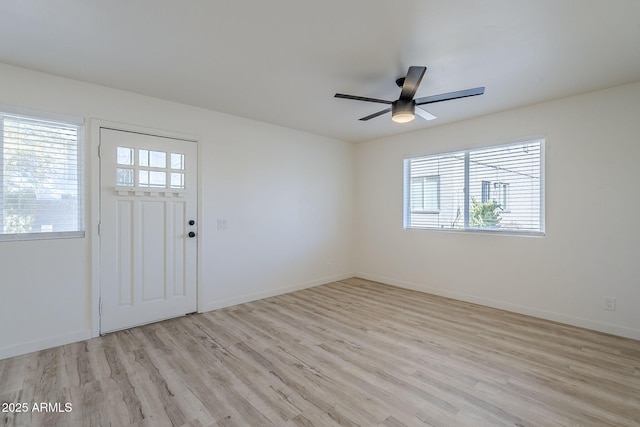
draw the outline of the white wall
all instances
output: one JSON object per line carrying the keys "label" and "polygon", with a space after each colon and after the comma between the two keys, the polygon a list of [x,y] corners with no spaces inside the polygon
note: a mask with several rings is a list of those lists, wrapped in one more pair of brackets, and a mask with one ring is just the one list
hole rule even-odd
{"label": "white wall", "polygon": [[[0,64],[0,104],[112,121],[200,136],[201,213],[199,233],[201,241],[199,310],[207,310],[343,278],[355,271],[363,277],[640,339],[640,263],[636,261],[640,250],[640,193],[639,142],[640,83],[356,145],[354,182],[354,149],[351,144],[244,119]],[[402,161],[405,157],[505,143],[542,135],[546,136],[546,237],[539,238],[402,229]],[[93,227],[84,239],[18,242],[0,242],[0,359],[92,336],[96,295],[91,294]],[[89,205],[96,203],[95,141],[87,140],[90,158],[87,169]],[[603,311],[603,296],[617,297],[617,311]],[[227,219],[228,230],[216,230],[216,219]],[[502,275],[494,276],[494,267],[500,263]],[[351,197],[357,196],[354,213]]]}
{"label": "white wall", "polygon": [[[203,311],[351,276],[352,270],[351,228],[353,185],[353,144],[209,111],[0,64],[0,104],[84,117],[89,120],[86,133],[89,159],[87,170],[88,205],[96,205],[97,174],[96,141],[91,141],[91,118],[200,136],[201,188],[199,310]],[[97,237],[91,227],[85,239],[16,242],[0,242],[0,359],[90,337],[95,329],[93,308],[98,296],[92,293],[92,240]],[[227,219],[227,230],[216,230],[216,219]],[[97,213],[88,211],[89,219]]]}
{"label": "white wall", "polygon": [[[356,222],[355,253],[357,274],[361,277],[550,319],[634,338],[640,339],[640,166],[640,83],[637,83],[402,135],[358,144],[356,148]],[[542,135],[546,137],[546,235],[540,238],[457,232],[403,229],[403,158],[517,141]],[[617,297],[617,311],[603,310],[605,296]]]}

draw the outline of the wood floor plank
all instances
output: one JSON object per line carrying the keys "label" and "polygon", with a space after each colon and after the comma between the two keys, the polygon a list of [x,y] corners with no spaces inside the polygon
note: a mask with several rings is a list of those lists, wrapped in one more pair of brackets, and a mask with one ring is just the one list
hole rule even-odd
{"label": "wood floor plank", "polygon": [[[410,406],[380,385],[377,376],[368,372],[357,371],[358,366],[347,366],[344,360],[333,356],[331,353],[324,351],[321,345],[326,340],[318,339],[318,346],[310,346],[299,342],[300,331],[292,328],[287,328],[287,322],[277,322],[281,329],[272,331],[288,343],[288,348],[277,346],[278,350],[286,355],[300,370],[306,370],[313,376],[317,376],[319,381],[324,382],[323,386],[333,390],[339,401],[350,406],[359,407],[363,406],[359,400],[365,400],[369,411],[374,411],[380,419],[385,419],[393,406],[397,410],[404,408],[408,414],[411,410]],[[274,313],[263,310],[255,310],[245,318],[247,327],[264,324],[269,322]],[[314,339],[313,331],[306,330],[311,333],[304,336]],[[367,420],[372,424],[378,424],[379,419]],[[366,390],[366,393],[354,393],[354,390]],[[343,387],[343,383],[349,384],[348,388]],[[344,394],[343,390],[349,390],[349,394]],[[291,324],[299,323],[294,320]],[[290,330],[284,332],[285,328]]]}
{"label": "wood floor plank", "polygon": [[298,426],[596,426],[640,426],[640,342],[360,279],[354,278],[197,315],[192,315],[114,333],[98,338],[0,361],[0,403],[71,403],[72,412],[44,412],[0,413],[0,426]]}

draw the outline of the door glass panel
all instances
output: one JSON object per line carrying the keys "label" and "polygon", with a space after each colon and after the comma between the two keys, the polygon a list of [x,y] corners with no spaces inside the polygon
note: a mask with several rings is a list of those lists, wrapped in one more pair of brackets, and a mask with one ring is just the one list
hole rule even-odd
{"label": "door glass panel", "polygon": [[134,151],[132,148],[124,147],[117,147],[117,164],[122,165],[134,165]]}
{"label": "door glass panel", "polygon": [[171,173],[171,188],[179,189],[183,189],[185,188],[184,181],[184,173]]}
{"label": "door glass panel", "polygon": [[147,167],[166,168],[166,158],[167,152],[139,149],[139,166]]}
{"label": "door glass panel", "polygon": [[178,170],[184,170],[184,154],[175,153],[171,153],[171,169]]}
{"label": "door glass panel", "polygon": [[134,170],[126,168],[117,168],[117,181],[116,185],[121,186],[134,186]]}
{"label": "door glass panel", "polygon": [[165,188],[166,186],[166,172],[150,171],[150,187],[158,187]]}
{"label": "door glass panel", "polygon": [[140,170],[139,173],[139,181],[138,185],[141,187],[148,187],[149,185],[149,171],[147,170]]}
{"label": "door glass panel", "polygon": [[141,149],[138,151],[139,161],[139,166],[149,166],[149,152],[150,151]]}
{"label": "door glass panel", "polygon": [[166,176],[165,172],[152,171],[146,170],[139,170],[139,187],[166,188]]}
{"label": "door glass panel", "polygon": [[161,168],[165,168],[166,166],[166,152],[156,151],[149,151],[149,166],[152,167]]}

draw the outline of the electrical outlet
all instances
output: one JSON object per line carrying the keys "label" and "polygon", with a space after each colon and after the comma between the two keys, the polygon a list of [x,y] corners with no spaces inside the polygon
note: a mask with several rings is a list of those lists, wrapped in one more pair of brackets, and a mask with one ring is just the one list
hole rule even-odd
{"label": "electrical outlet", "polygon": [[607,310],[615,311],[616,309],[616,298],[614,297],[605,297],[604,300],[604,309]]}

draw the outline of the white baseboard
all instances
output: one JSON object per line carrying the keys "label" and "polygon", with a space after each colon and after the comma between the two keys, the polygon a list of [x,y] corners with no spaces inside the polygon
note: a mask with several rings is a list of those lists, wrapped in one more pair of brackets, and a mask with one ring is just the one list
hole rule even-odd
{"label": "white baseboard", "polygon": [[539,309],[534,307],[524,306],[503,301],[440,289],[432,288],[426,285],[403,281],[381,276],[364,273],[355,273],[355,276],[364,279],[384,283],[394,286],[454,299],[526,315],[592,330],[633,339],[640,340],[640,330],[623,326],[611,324],[549,311]]}
{"label": "white baseboard", "polygon": [[0,347],[0,360],[33,352],[59,346],[92,338],[92,333],[90,329],[86,329],[69,333],[32,341]]}
{"label": "white baseboard", "polygon": [[198,306],[198,312],[205,312],[236,305],[284,294],[303,289],[321,285],[354,277],[353,273],[327,277],[306,282],[282,287],[261,292],[254,293],[221,300],[205,302]]}

